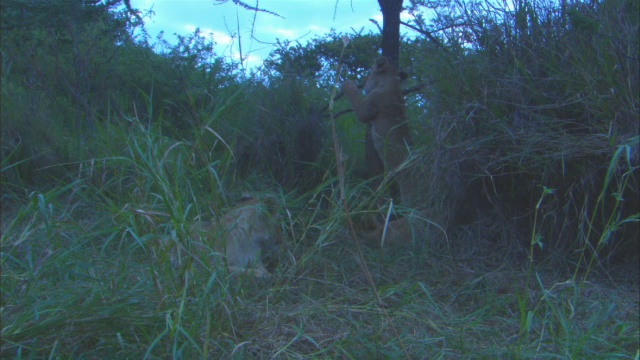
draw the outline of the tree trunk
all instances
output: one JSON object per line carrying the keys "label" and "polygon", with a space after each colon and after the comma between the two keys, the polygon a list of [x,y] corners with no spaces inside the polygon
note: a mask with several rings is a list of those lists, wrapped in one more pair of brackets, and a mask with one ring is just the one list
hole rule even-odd
{"label": "tree trunk", "polygon": [[[399,63],[400,15],[403,0],[378,0],[383,16],[382,43],[382,55],[388,58],[390,63],[397,67]],[[384,166],[378,155],[373,142],[371,125],[367,124],[365,139],[365,160],[368,173],[368,176],[373,177],[384,174]]]}
{"label": "tree trunk", "polygon": [[402,6],[403,0],[378,0],[383,16],[382,41],[382,52],[383,56],[387,57],[391,64],[397,67],[399,63],[400,28],[400,14],[402,10]]}

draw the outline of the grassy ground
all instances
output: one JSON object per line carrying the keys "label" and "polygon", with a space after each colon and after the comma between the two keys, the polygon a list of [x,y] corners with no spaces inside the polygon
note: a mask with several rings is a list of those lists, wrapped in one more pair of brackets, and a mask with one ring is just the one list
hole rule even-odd
{"label": "grassy ground", "polygon": [[471,247],[451,236],[448,241],[422,238],[417,244],[381,251],[364,247],[363,252],[381,302],[377,300],[359,263],[356,248],[347,233],[343,215],[330,209],[322,210],[306,197],[284,196],[289,213],[285,224],[287,247],[272,280],[258,280],[248,275],[230,275],[224,270],[202,265],[202,254],[191,254],[190,260],[178,266],[171,265],[169,250],[159,245],[159,236],[170,236],[189,250],[191,241],[180,234],[181,220],[174,221],[165,213],[134,203],[134,197],[121,201],[88,195],[79,182],[47,193],[34,193],[2,204],[2,358],[212,358],[251,359],[255,358],[452,359],[536,358],[589,359],[638,359],[639,337],[639,294],[637,269],[624,269],[607,273],[595,270],[584,280],[569,263],[564,268],[545,260],[529,262],[527,258],[512,255],[480,238]]}

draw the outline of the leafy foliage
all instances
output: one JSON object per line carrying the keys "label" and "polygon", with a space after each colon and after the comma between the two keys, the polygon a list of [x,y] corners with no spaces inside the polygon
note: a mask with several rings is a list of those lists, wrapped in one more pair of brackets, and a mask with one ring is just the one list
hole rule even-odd
{"label": "leafy foliage", "polygon": [[[437,14],[429,26],[417,23],[425,29],[445,29],[433,34],[439,43],[420,38],[413,40],[413,71],[427,76],[430,85],[422,94],[424,117],[417,126],[433,134],[435,157],[430,161],[437,166],[433,179],[456,179],[447,192],[444,181],[434,187],[433,197],[453,206],[447,213],[463,225],[501,223],[514,223],[513,229],[504,241],[513,242],[515,238],[525,238],[532,221],[531,216],[542,186],[557,189],[545,205],[546,220],[540,231],[545,243],[556,249],[573,247],[584,242],[594,242],[612,226],[619,232],[619,240],[638,251],[633,239],[638,235],[637,221],[624,221],[624,226],[613,225],[609,216],[593,222],[587,220],[592,212],[614,212],[619,220],[633,218],[638,212],[638,98],[639,90],[638,57],[637,17],[632,2],[612,0],[595,5],[576,4],[559,7],[551,3],[522,1],[515,3],[515,10],[497,9],[488,3],[429,3]],[[608,206],[596,201],[603,192],[609,200],[619,195],[624,204],[607,201]],[[429,55],[439,45],[445,46],[447,51]],[[622,166],[616,153],[626,148]],[[609,172],[611,162],[617,162],[615,175]],[[597,29],[586,19],[599,19]],[[611,176],[616,179],[615,184],[602,181]],[[414,1],[415,9],[428,4]],[[597,234],[594,238],[585,238],[586,233]]]}

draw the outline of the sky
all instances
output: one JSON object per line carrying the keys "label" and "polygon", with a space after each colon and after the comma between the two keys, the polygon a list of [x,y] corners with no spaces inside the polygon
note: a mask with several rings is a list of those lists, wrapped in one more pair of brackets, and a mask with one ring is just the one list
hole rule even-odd
{"label": "sky", "polygon": [[[277,39],[295,41],[299,41],[303,44],[317,36],[323,35],[334,29],[341,33],[353,33],[352,29],[378,32],[377,28],[369,19],[375,19],[382,27],[382,17],[377,0],[339,0],[336,6],[336,0],[259,0],[259,7],[280,14],[282,18],[266,13],[258,13],[254,25],[254,39],[250,38],[255,12],[238,7],[230,0],[223,4],[217,6],[218,0],[131,0],[131,6],[145,12],[151,8],[155,14],[145,19],[146,27],[153,41],[160,31],[164,31],[164,38],[170,42],[175,43],[174,33],[185,35],[192,33],[198,27],[202,33],[212,37],[216,44],[215,52],[219,56],[231,57],[237,60],[239,53],[239,41],[241,41],[243,55],[248,56],[247,67],[252,68],[260,65],[263,59],[267,57]],[[255,4],[255,0],[243,0],[249,4]]]}

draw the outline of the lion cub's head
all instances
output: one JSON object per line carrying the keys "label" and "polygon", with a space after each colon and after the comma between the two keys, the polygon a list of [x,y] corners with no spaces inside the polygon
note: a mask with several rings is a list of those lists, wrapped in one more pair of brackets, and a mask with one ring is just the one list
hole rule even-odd
{"label": "lion cub's head", "polygon": [[[256,244],[260,246],[260,255],[265,265],[270,268],[275,267],[282,247],[282,221],[281,216],[282,206],[279,198],[273,195],[267,195],[262,197],[245,199],[230,213],[225,216],[225,219],[234,223],[233,219],[244,212],[248,212],[250,223],[250,227],[246,232],[236,231],[233,235],[230,231],[229,235],[241,236],[248,235],[249,243]],[[253,245],[248,244],[249,247]]]}
{"label": "lion cub's head", "polygon": [[382,56],[376,59],[373,65],[372,70],[367,79],[364,86],[364,90],[365,94],[368,94],[375,90],[380,91],[391,91],[400,92],[401,95],[400,83],[408,77],[407,73],[403,71],[399,71],[396,67],[392,65],[386,57]]}
{"label": "lion cub's head", "polygon": [[[226,263],[230,271],[253,271],[256,276],[261,277],[269,276],[265,263],[271,267],[278,258],[282,242],[281,219],[280,212],[282,207],[280,201],[277,197],[269,195],[258,198],[252,197],[248,198],[244,197],[242,202],[235,207],[228,210],[224,216],[213,221],[202,221],[191,225],[192,238],[201,242],[205,246],[226,257]],[[218,257],[214,254],[211,259],[214,263]]]}

